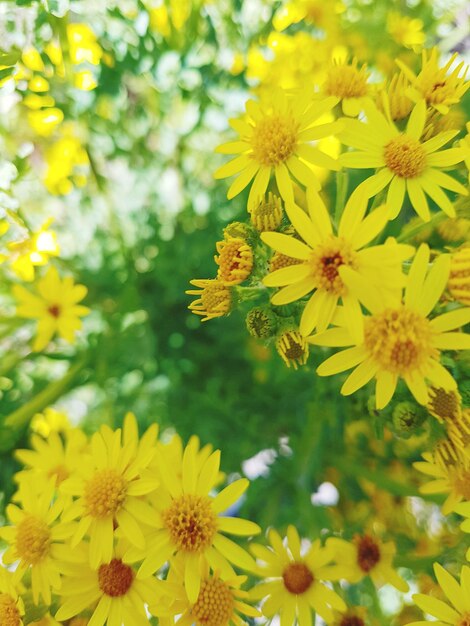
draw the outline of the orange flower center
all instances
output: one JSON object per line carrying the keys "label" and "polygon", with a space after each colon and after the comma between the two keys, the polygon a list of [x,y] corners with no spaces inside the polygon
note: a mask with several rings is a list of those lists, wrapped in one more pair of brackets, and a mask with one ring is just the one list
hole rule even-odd
{"label": "orange flower center", "polygon": [[347,615],[343,616],[339,624],[339,626],[364,626],[364,620],[358,616],[356,615]]}
{"label": "orange flower center", "polygon": [[55,318],[59,318],[61,313],[61,308],[59,305],[56,304],[49,306],[48,309],[47,309],[50,315]]}
{"label": "orange flower center", "polygon": [[357,563],[362,570],[367,573],[371,571],[377,564],[380,560],[381,556],[379,547],[375,540],[369,536],[367,535],[360,537],[356,540],[357,546]]}
{"label": "orange flower center", "polygon": [[304,365],[308,359],[309,353],[309,347],[304,337],[296,330],[290,330],[281,334],[276,341],[276,348],[278,353],[288,367],[293,366],[294,369],[297,369],[299,365]]}
{"label": "orange flower center", "polygon": [[339,268],[344,265],[351,267],[356,267],[356,254],[348,242],[342,238],[336,237],[331,237],[330,240],[316,247],[312,252],[309,261],[312,271],[312,275],[318,289],[322,289],[337,295],[345,295],[346,288],[339,274]]}
{"label": "orange flower center", "polygon": [[16,603],[14,599],[9,595],[4,593],[0,593],[0,624],[3,626],[19,626],[21,623],[21,619],[19,611]]}
{"label": "orange flower center", "polygon": [[365,319],[364,334],[364,345],[369,354],[382,369],[400,375],[406,374],[416,369],[428,360],[439,356],[439,352],[432,344],[433,332],[428,319],[413,310],[402,307],[394,309],[386,309]]}
{"label": "orange flower center", "polygon": [[461,616],[457,626],[470,626],[470,612],[467,612]]}
{"label": "orange flower center", "polygon": [[114,469],[104,469],[96,472],[93,476],[85,485],[84,496],[85,506],[89,515],[96,518],[104,518],[115,514],[121,507],[126,498],[127,490],[127,483],[123,477]]}
{"label": "orange flower center", "polygon": [[113,559],[109,564],[101,565],[98,571],[98,583],[100,588],[103,593],[111,597],[120,597],[126,594],[132,585],[134,577],[134,573],[131,567],[122,563],[121,559]]}
{"label": "orange flower center", "polygon": [[291,593],[297,595],[302,594],[310,588],[314,581],[314,576],[310,569],[303,563],[293,562],[288,565],[284,570],[282,576],[285,588]]}
{"label": "orange flower center", "polygon": [[56,485],[60,484],[69,477],[69,472],[65,465],[60,464],[52,468],[48,473],[48,478],[55,477],[56,479]]}
{"label": "orange flower center", "polygon": [[253,252],[250,246],[241,238],[230,238],[227,240],[221,241],[217,243],[217,251],[219,255],[215,260],[219,267],[218,273],[218,277],[223,284],[228,285],[235,285],[240,283],[247,279],[250,275],[253,267]]}
{"label": "orange flower center", "polygon": [[16,551],[20,559],[31,565],[35,565],[42,561],[48,555],[51,542],[51,536],[50,529],[44,521],[32,515],[28,515],[18,524],[16,536]]}
{"label": "orange flower center", "polygon": [[252,142],[254,160],[265,166],[276,166],[283,163],[293,155],[297,144],[298,128],[297,122],[289,115],[280,115],[272,114],[259,121],[253,129]]}
{"label": "orange flower center", "polygon": [[398,176],[402,178],[415,178],[421,175],[426,167],[426,154],[420,142],[404,134],[402,134],[390,141],[384,148],[384,159],[387,167]]}
{"label": "orange flower center", "polygon": [[234,609],[234,596],[228,585],[218,578],[203,580],[197,601],[190,611],[196,623],[205,626],[223,626],[228,623],[233,615]]}
{"label": "orange flower center", "polygon": [[173,500],[171,506],[163,514],[163,520],[170,533],[171,539],[178,549],[188,552],[202,552],[210,546],[217,531],[217,519],[212,507],[211,500],[206,496],[201,496],[190,494],[185,494]]}

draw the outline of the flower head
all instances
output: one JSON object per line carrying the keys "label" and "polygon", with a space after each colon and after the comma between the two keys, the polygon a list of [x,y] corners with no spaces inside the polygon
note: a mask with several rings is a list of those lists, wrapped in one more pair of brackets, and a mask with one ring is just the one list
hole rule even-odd
{"label": "flower head", "polygon": [[335,60],[326,71],[326,77],[322,87],[322,92],[327,96],[335,97],[337,101],[342,103],[342,108],[345,115],[357,116],[367,99],[371,94],[371,89],[368,80],[369,74],[365,64],[358,68],[358,59],[353,59],[349,64],[344,60]]}
{"label": "flower head", "polygon": [[347,310],[346,317],[353,331],[357,336],[362,318],[356,294],[343,281],[341,271],[343,267],[348,267],[359,277],[381,290],[389,289],[395,291],[405,282],[401,270],[401,261],[412,255],[413,248],[389,241],[385,244],[366,248],[367,244],[381,232],[388,220],[388,211],[386,207],[379,208],[364,219],[367,204],[365,200],[356,194],[352,195],[347,204],[336,234],[324,202],[315,190],[307,189],[308,215],[295,204],[286,204],[286,212],[297,233],[303,240],[281,233],[263,233],[261,239],[279,253],[298,259],[297,264],[287,266],[271,272],[262,281],[269,287],[283,287],[270,299],[274,305],[282,305],[298,300],[313,292],[304,306],[299,328],[304,337],[315,328],[323,332],[332,321],[340,299]]}
{"label": "flower head", "polygon": [[297,329],[294,328],[289,330],[285,330],[279,334],[276,340],[276,350],[283,360],[287,367],[292,367],[296,370],[300,366],[305,365],[308,359],[309,353],[309,346],[305,338]]}
{"label": "flower head", "polygon": [[448,288],[451,295],[455,300],[467,306],[470,306],[470,247],[463,247],[451,254],[451,264],[448,284]]}
{"label": "flower head", "polygon": [[25,611],[23,603],[21,599],[18,595],[17,589],[13,579],[13,574],[0,565],[0,623],[3,626],[23,626],[23,622],[22,617]]}
{"label": "flower head", "polygon": [[59,253],[59,249],[54,231],[50,230],[49,227],[52,220],[48,220],[39,230],[32,233],[26,238],[22,240],[9,243],[8,247],[10,254],[10,261],[13,271],[22,279],[26,281],[34,281],[35,267],[47,264],[51,256],[57,256]]}
{"label": "flower head", "polygon": [[218,279],[224,286],[230,286],[239,284],[247,279],[251,274],[253,267],[253,251],[251,247],[245,240],[240,238],[229,237],[221,241],[217,242],[216,246],[218,254],[215,258],[215,262],[219,266],[218,273]]}
{"label": "flower head", "polygon": [[400,121],[406,119],[413,109],[413,101],[407,95],[407,90],[409,86],[409,82],[404,74],[401,72],[393,75],[388,85],[382,89],[379,94],[380,98],[378,103],[381,111],[385,112],[389,119],[396,121]]}
{"label": "flower head", "polygon": [[264,196],[258,204],[254,206],[251,212],[251,222],[258,232],[267,231],[274,231],[278,229],[282,222],[283,214],[283,206],[280,198],[271,192]]}
{"label": "flower head", "polygon": [[32,347],[36,352],[45,348],[56,333],[68,342],[73,343],[75,339],[75,332],[80,329],[82,324],[80,318],[90,313],[87,307],[78,304],[87,294],[86,286],[75,284],[72,277],[67,277],[62,280],[55,268],[51,266],[43,278],[38,280],[35,295],[18,284],[13,287],[13,292],[18,302],[17,314],[21,317],[38,320],[37,335]]}
{"label": "flower head", "polygon": [[202,322],[230,314],[232,306],[232,291],[230,286],[225,285],[222,281],[218,279],[194,279],[189,282],[199,289],[186,291],[187,294],[198,296],[188,307],[194,314],[203,316]]}
{"label": "flower head", "polygon": [[228,191],[227,198],[233,198],[253,181],[248,200],[248,211],[259,203],[266,190],[273,172],[280,194],[285,201],[294,201],[292,178],[307,186],[315,180],[310,164],[335,170],[339,169],[336,161],[311,145],[311,142],[333,134],[338,125],[334,122],[319,125],[315,125],[316,120],[335,106],[335,98],[327,98],[313,102],[304,96],[300,96],[296,99],[290,98],[281,90],[274,90],[270,97],[258,102],[250,99],[246,105],[246,115],[244,119],[231,120],[231,126],[241,135],[239,140],[221,145],[216,151],[226,154],[239,154],[236,158],[214,172],[217,179],[238,174],[237,178]]}
{"label": "flower head", "polygon": [[400,13],[393,11],[388,12],[387,25],[387,31],[395,42],[407,48],[419,48],[425,43],[425,35],[423,31],[423,24],[422,20],[401,15]]}
{"label": "flower head", "polygon": [[430,254],[427,244],[422,244],[411,265],[405,292],[396,294],[386,299],[377,296],[377,291],[358,279],[349,268],[343,268],[341,276],[348,286],[355,287],[359,299],[371,314],[365,317],[361,339],[355,342],[346,326],[347,319],[343,319],[339,328],[331,329],[310,338],[310,342],[317,345],[334,346],[353,346],[330,357],[317,370],[318,375],[329,375],[355,368],[342,386],[341,393],[349,395],[376,377],[376,405],[379,410],[386,406],[394,394],[399,378],[403,379],[418,403],[426,405],[430,400],[426,380],[437,386],[443,386],[449,390],[457,388],[455,380],[440,363],[441,350],[464,350],[470,348],[470,335],[454,331],[470,321],[470,308],[456,309],[439,315],[433,319],[428,318],[438,301],[446,285],[450,268],[449,255],[441,255],[428,273]]}
{"label": "flower head", "polygon": [[286,546],[277,531],[272,529],[268,535],[270,546],[252,544],[251,549],[258,562],[257,575],[266,579],[251,590],[250,596],[255,599],[266,599],[261,609],[264,615],[269,618],[280,612],[283,625],[292,626],[296,620],[300,626],[310,626],[312,609],[328,622],[333,619],[333,610],[346,611],[346,605],[338,595],[323,583],[334,578],[335,568],[330,565],[334,555],[333,549],[326,547],[322,547],[319,540],[314,541],[306,552],[302,551],[300,538],[295,527],[289,526],[287,530],[287,542]]}

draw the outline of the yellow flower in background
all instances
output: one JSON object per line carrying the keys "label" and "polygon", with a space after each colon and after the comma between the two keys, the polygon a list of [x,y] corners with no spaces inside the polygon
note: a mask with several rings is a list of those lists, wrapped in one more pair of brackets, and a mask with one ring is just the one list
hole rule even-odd
{"label": "yellow flower in background", "polygon": [[89,25],[82,23],[67,24],[67,37],[69,45],[69,53],[71,61],[75,66],[85,62],[89,63],[93,65],[98,65],[103,54],[103,51],[97,40],[97,36]]}
{"label": "yellow flower in background", "polygon": [[119,429],[115,431],[104,425],[91,438],[88,462],[80,464],[72,475],[61,483],[60,488],[61,493],[77,498],[64,512],[62,519],[67,522],[78,520],[71,528],[71,546],[76,547],[87,534],[90,539],[89,559],[91,567],[96,568],[101,562],[109,562],[112,558],[114,539],[114,524],[117,523],[124,538],[132,545],[144,549],[147,543],[140,524],[142,520],[142,498],[156,489],[159,481],[153,476],[147,476],[145,472],[155,453],[155,445],[158,432],[157,424],[153,424],[139,440],[136,421],[132,414],[127,414],[125,421],[123,432]]}
{"label": "yellow flower in background", "polygon": [[39,351],[45,348],[56,333],[67,342],[74,343],[76,331],[82,327],[81,318],[90,312],[90,308],[77,304],[87,295],[87,288],[83,285],[75,284],[73,278],[69,276],[61,279],[56,269],[51,266],[43,277],[37,280],[36,293],[32,293],[20,285],[13,285],[13,294],[18,303],[17,316],[25,318],[38,320],[36,338],[33,344],[33,350]]}
{"label": "yellow flower in background", "polygon": [[27,118],[31,127],[36,134],[42,137],[49,137],[63,120],[64,116],[63,112],[59,109],[55,107],[50,108],[28,111]]}
{"label": "yellow flower in background", "polygon": [[0,623],[3,626],[23,626],[23,622],[22,617],[25,613],[24,604],[18,593],[16,586],[13,579],[13,574],[0,564]]}
{"label": "yellow flower in background", "polygon": [[90,568],[87,550],[88,546],[82,545],[72,553],[68,547],[61,552],[66,571],[60,591],[61,605],[54,617],[62,622],[78,616],[85,611],[92,613],[88,623],[98,626],[105,624],[109,626],[134,625],[143,626],[149,623],[145,607],[150,603],[155,601],[159,594],[161,582],[152,577],[141,580],[137,578],[135,569],[122,561],[123,551],[122,545],[118,544],[107,561],[100,561],[98,567],[94,569]]}
{"label": "yellow flower in background", "polygon": [[124,555],[124,561],[144,559],[137,577],[145,577],[157,571],[164,563],[175,555],[184,560],[184,580],[189,602],[196,603],[201,587],[201,569],[207,563],[224,578],[234,578],[234,572],[230,562],[243,569],[254,570],[255,564],[251,556],[237,544],[221,533],[226,533],[242,536],[250,536],[260,532],[259,526],[249,520],[220,515],[228,509],[243,495],[249,484],[247,479],[238,479],[227,486],[215,496],[209,495],[219,478],[220,452],[216,451],[206,458],[200,454],[198,440],[192,439],[186,447],[182,459],[181,473],[176,472],[166,448],[161,446],[155,460],[162,486],[150,498],[153,513],[149,513],[143,521],[151,527],[147,537],[147,550],[132,548]]}
{"label": "yellow flower in background", "polygon": [[359,67],[357,59],[353,59],[350,63],[345,59],[334,59],[333,62],[325,72],[326,76],[321,88],[322,93],[326,96],[331,96],[337,99],[337,103],[341,101],[343,114],[354,117],[358,115],[372,94],[372,86],[368,84],[369,74],[366,63]]}
{"label": "yellow flower in background", "polygon": [[357,279],[378,289],[385,298],[387,290],[394,293],[404,285],[404,277],[401,270],[401,263],[411,256],[415,250],[410,246],[396,243],[391,240],[385,244],[366,247],[384,228],[388,221],[388,207],[382,207],[375,210],[366,218],[367,200],[357,193],[350,197],[343,212],[337,233],[335,234],[329,213],[320,195],[310,187],[307,192],[308,215],[295,204],[286,203],[286,212],[296,232],[302,239],[281,233],[266,232],[261,235],[261,239],[276,251],[299,260],[297,264],[282,268],[267,275],[262,282],[269,287],[283,287],[270,299],[274,305],[283,305],[298,300],[310,293],[314,292],[303,308],[299,329],[304,336],[308,335],[316,328],[322,333],[332,321],[340,300],[345,308],[345,314],[351,333],[358,338],[362,334],[362,315],[357,296],[342,280],[341,268],[347,267],[354,271]]}
{"label": "yellow flower in background", "polygon": [[345,121],[345,128],[340,134],[340,141],[359,150],[340,155],[340,162],[344,167],[359,168],[379,168],[378,172],[361,183],[358,188],[369,197],[375,196],[388,186],[387,198],[386,202],[390,212],[390,219],[396,218],[401,210],[406,192],[414,209],[424,221],[429,221],[431,217],[426,194],[447,214],[453,218],[456,214],[454,206],[442,189],[447,189],[467,196],[467,190],[458,181],[442,171],[442,168],[455,165],[464,159],[464,151],[459,148],[453,148],[441,151],[438,150],[458,134],[458,130],[445,131],[424,142],[420,140],[426,121],[426,105],[422,99],[415,106],[409,118],[405,132],[400,132],[395,125],[374,107],[369,105],[366,110],[367,122],[349,119]]}
{"label": "yellow flower in background", "polygon": [[338,16],[344,9],[344,5],[339,1],[333,0],[327,3],[322,0],[285,0],[274,16],[273,21],[273,25],[276,30],[282,31],[292,24],[296,24],[303,20],[308,23],[318,28],[331,33],[335,31],[339,25]]}
{"label": "yellow flower in background", "polygon": [[[441,626],[467,626],[470,614],[470,567],[464,565],[461,570],[460,583],[452,576],[439,564],[435,562],[434,567],[434,571],[439,584],[449,602],[449,604],[432,596],[421,594],[413,594],[414,603],[426,613],[438,619],[429,623]],[[422,626],[429,622],[423,621],[416,621],[407,625],[410,626]]]}
{"label": "yellow flower in background", "polygon": [[349,395],[365,385],[372,379],[376,379],[376,405],[378,409],[384,408],[390,401],[395,392],[399,378],[403,379],[418,403],[425,405],[430,401],[427,382],[450,389],[456,389],[456,381],[441,363],[441,350],[470,350],[470,335],[455,330],[470,322],[470,308],[453,309],[429,320],[429,315],[437,304],[446,286],[450,269],[450,259],[448,255],[441,255],[428,270],[431,252],[426,244],[422,243],[411,265],[404,294],[384,300],[377,291],[360,279],[347,267],[343,268],[341,276],[347,286],[353,288],[358,298],[370,313],[364,319],[362,340],[355,341],[346,325],[345,315],[337,327],[309,338],[314,345],[350,347],[333,355],[318,367],[317,372],[320,376],[332,375],[354,368],[340,390],[342,394]]}
{"label": "yellow flower in background", "polygon": [[401,72],[393,75],[388,84],[383,86],[379,92],[379,99],[378,104],[381,111],[385,113],[390,120],[397,121],[406,119],[412,111],[414,104],[407,94],[407,90],[409,86],[408,78]]}
{"label": "yellow flower in background", "polygon": [[258,600],[265,599],[261,610],[268,619],[279,613],[282,626],[292,626],[296,622],[301,626],[312,626],[312,610],[328,623],[334,619],[334,610],[341,611],[346,610],[346,605],[340,596],[327,586],[325,582],[336,579],[336,567],[331,565],[334,555],[333,549],[321,546],[320,540],[315,540],[305,552],[302,548],[300,538],[295,527],[290,525],[287,530],[287,543],[285,544],[277,531],[271,529],[268,535],[270,546],[253,544],[249,547],[257,559],[258,564],[257,575],[266,579],[251,590],[250,597]]}
{"label": "yellow flower in background", "polygon": [[423,50],[421,70],[417,75],[404,63],[398,59],[396,61],[400,68],[412,83],[408,93],[412,99],[417,102],[424,98],[427,105],[435,109],[443,115],[447,115],[450,106],[459,102],[466,92],[470,85],[465,79],[468,68],[462,60],[451,72],[450,70],[458,57],[458,53],[454,53],[443,67],[439,66],[440,51],[435,47],[430,50]]}
{"label": "yellow flower in background", "polygon": [[447,515],[456,510],[457,505],[463,500],[470,500],[470,459],[458,453],[455,447],[451,451],[451,457],[448,450],[454,446],[450,441],[444,439],[442,443],[437,444],[433,452],[426,452],[422,454],[424,460],[413,463],[414,468],[433,479],[420,487],[420,493],[427,494],[446,494],[447,498],[442,507],[442,514]]}
{"label": "yellow flower in background", "polygon": [[66,126],[62,131],[62,135],[44,151],[44,157],[46,164],[46,171],[44,177],[44,183],[48,191],[55,195],[66,195],[72,191],[74,186],[83,187],[86,183],[89,166],[89,161],[88,154],[82,143],[71,126]]}
{"label": "yellow flower in background", "polygon": [[67,415],[65,412],[59,411],[51,407],[47,407],[42,413],[37,413],[32,419],[30,425],[31,431],[40,435],[47,440],[51,433],[65,433],[72,428],[71,424]]}
{"label": "yellow flower in background", "polygon": [[328,538],[325,545],[333,550],[337,564],[337,579],[343,578],[353,584],[358,582],[368,575],[376,586],[380,587],[386,584],[390,584],[400,591],[404,592],[408,591],[408,585],[398,574],[393,567],[393,560],[396,553],[396,548],[393,542],[384,543],[379,539],[368,534],[355,536],[352,543],[339,538]]}
{"label": "yellow flower in background", "polygon": [[65,527],[58,519],[62,511],[62,504],[59,500],[53,501],[54,489],[54,480],[50,481],[48,488],[38,495],[33,480],[23,482],[20,494],[21,498],[21,508],[10,503],[6,509],[7,516],[12,525],[0,527],[0,537],[6,541],[8,548],[2,556],[3,562],[7,564],[17,564],[14,574],[14,581],[19,582],[28,571],[31,576],[31,585],[34,603],[38,604],[41,597],[48,606],[52,600],[51,588],[56,591],[60,588],[61,580],[58,547],[66,535]]}
{"label": "yellow flower in background", "polygon": [[242,626],[246,623],[243,619],[246,615],[252,618],[261,617],[260,612],[245,601],[249,598],[249,593],[239,588],[246,582],[247,576],[235,576],[230,579],[224,579],[217,573],[210,573],[210,569],[207,564],[203,567],[201,574],[202,580],[199,594],[195,602],[189,602],[184,585],[184,563],[182,559],[175,559],[172,564],[170,572],[166,580],[161,586],[161,595],[149,605],[149,612],[159,617],[160,624],[177,624],[181,626],[230,626]]}
{"label": "yellow flower in background", "polygon": [[31,437],[31,449],[17,449],[14,456],[25,466],[24,470],[15,474],[15,481],[21,485],[25,481],[34,481],[38,492],[47,488],[52,478],[56,479],[54,485],[57,487],[74,473],[82,461],[83,455],[87,448],[87,436],[80,430],[74,429],[67,432],[64,443],[58,433],[52,432],[46,440],[36,434]]}
{"label": "yellow flower in background", "polygon": [[334,107],[335,98],[327,98],[313,102],[311,98],[300,94],[295,100],[279,89],[270,93],[270,97],[258,102],[250,99],[246,104],[246,114],[245,118],[231,119],[230,124],[240,135],[239,140],[220,145],[216,151],[223,154],[239,154],[236,158],[219,168],[214,175],[215,179],[238,175],[228,190],[227,197],[231,199],[237,195],[253,181],[248,200],[248,211],[260,201],[267,189],[272,174],[274,174],[280,194],[285,201],[294,202],[293,179],[298,181],[305,186],[315,184],[315,177],[310,166],[315,165],[335,170],[340,169],[336,161],[310,144],[324,137],[334,134],[338,128],[337,122],[333,122],[315,126],[315,121]]}
{"label": "yellow flower in background", "polygon": [[450,294],[456,301],[467,306],[470,306],[470,247],[463,247],[451,253],[451,265],[448,286]]}
{"label": "yellow flower in background", "polygon": [[49,229],[53,220],[49,218],[37,231],[33,231],[26,239],[9,243],[7,247],[10,252],[9,259],[12,268],[19,278],[25,281],[31,281],[35,279],[35,266],[43,266],[47,264],[51,256],[58,256],[60,252],[55,232]]}
{"label": "yellow flower in background", "polygon": [[420,48],[424,45],[426,37],[422,29],[424,25],[421,19],[405,16],[395,11],[389,11],[387,19],[387,31],[395,42],[407,48],[411,48],[415,50]]}

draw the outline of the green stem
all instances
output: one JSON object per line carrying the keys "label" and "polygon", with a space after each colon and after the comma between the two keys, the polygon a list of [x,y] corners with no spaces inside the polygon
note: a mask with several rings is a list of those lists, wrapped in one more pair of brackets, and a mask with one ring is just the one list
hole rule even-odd
{"label": "green stem", "polygon": [[430,221],[421,223],[407,230],[405,229],[402,234],[397,237],[397,242],[405,242],[411,240],[425,228],[434,227],[447,218],[447,214],[440,212],[432,217]]}
{"label": "green stem", "polygon": [[90,355],[86,354],[77,361],[60,380],[52,382],[27,403],[6,417],[4,421],[5,426],[19,429],[27,425],[34,415],[43,410],[55,401],[67,391],[77,374],[81,371],[88,361]]}
{"label": "green stem", "polygon": [[336,173],[336,198],[334,216],[335,223],[338,227],[341,217],[342,213],[344,209],[348,187],[349,179],[347,171],[343,170]]}

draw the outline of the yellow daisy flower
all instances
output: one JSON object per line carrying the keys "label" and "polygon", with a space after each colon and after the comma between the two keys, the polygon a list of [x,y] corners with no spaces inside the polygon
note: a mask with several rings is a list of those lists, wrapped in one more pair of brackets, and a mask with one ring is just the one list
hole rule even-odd
{"label": "yellow daisy flower", "polygon": [[470,335],[458,332],[452,332],[470,322],[470,308],[455,309],[437,316],[433,320],[428,318],[445,288],[449,274],[450,260],[448,255],[441,255],[429,271],[430,251],[426,244],[422,244],[413,260],[404,293],[384,300],[365,282],[357,279],[356,275],[346,267],[341,268],[341,276],[347,286],[353,288],[358,298],[371,314],[365,317],[362,337],[360,341],[353,340],[343,315],[338,327],[313,336],[308,340],[313,344],[327,346],[352,346],[330,357],[318,367],[317,373],[322,376],[334,374],[355,368],[342,386],[341,393],[348,396],[376,377],[376,407],[381,410],[389,403],[395,391],[399,378],[403,379],[418,403],[425,405],[430,401],[426,380],[435,385],[451,389],[456,389],[456,381],[440,363],[440,350],[461,350],[470,349]]}
{"label": "yellow daisy flower", "polygon": [[163,592],[158,601],[150,604],[149,611],[159,617],[159,622],[164,625],[176,623],[180,626],[228,626],[232,624],[236,626],[247,626],[243,617],[248,616],[252,618],[261,617],[260,612],[245,601],[250,594],[239,587],[246,582],[247,576],[235,576],[228,580],[221,578],[219,574],[211,574],[208,564],[204,564],[201,573],[201,587],[196,602],[189,602],[184,585],[184,562],[180,559],[175,559],[172,564],[171,569],[166,581],[162,585]]}
{"label": "yellow daisy flower", "polygon": [[407,48],[421,48],[425,41],[426,36],[422,29],[424,25],[421,19],[406,17],[395,11],[389,11],[387,19],[387,31],[395,42]]}
{"label": "yellow daisy flower", "polygon": [[83,454],[87,447],[87,436],[80,430],[74,429],[66,432],[64,442],[57,432],[51,432],[47,440],[35,434],[31,438],[31,444],[32,450],[20,449],[15,451],[16,458],[27,468],[15,475],[15,480],[21,484],[23,480],[33,480],[38,490],[44,489],[49,483],[51,478],[55,479],[54,486],[59,486],[62,482],[74,473],[82,461]]}
{"label": "yellow daisy flower", "polygon": [[192,302],[188,307],[193,313],[202,317],[203,322],[219,317],[228,315],[231,311],[233,298],[232,293],[232,288],[224,283],[219,277],[215,279],[194,279],[189,282],[198,289],[186,290],[185,294],[197,296],[197,299]]}
{"label": "yellow daisy flower", "polygon": [[17,563],[17,567],[14,573],[14,582],[20,581],[28,570],[31,575],[31,585],[34,603],[38,604],[41,597],[48,606],[52,602],[51,588],[57,591],[60,587],[61,579],[58,558],[58,551],[61,541],[66,537],[67,529],[65,525],[57,521],[62,511],[62,501],[53,501],[54,489],[54,481],[51,480],[47,489],[39,495],[36,491],[34,483],[30,481],[22,484],[20,495],[21,499],[21,508],[13,504],[9,504],[6,510],[8,518],[13,525],[0,528],[0,535],[9,545],[2,558],[6,564]]}
{"label": "yellow daisy flower", "polygon": [[470,459],[459,453],[451,441],[445,439],[434,447],[433,452],[424,452],[422,456],[424,461],[414,462],[413,466],[419,471],[433,479],[420,487],[420,494],[447,494],[447,498],[442,507],[442,514],[449,515],[462,500],[470,500]]}
{"label": "yellow daisy flower", "polygon": [[[449,74],[450,69],[458,57],[458,53],[453,54],[443,67],[439,67],[440,51],[435,47],[430,50],[422,50],[422,64],[420,72],[416,75],[407,65],[397,58],[396,62],[412,84],[409,93],[410,97],[416,102],[424,98],[428,106],[433,108],[443,115],[447,115],[450,106],[459,102],[469,87],[470,83],[465,81],[468,68],[462,60]],[[459,75],[463,69],[463,75]]]}
{"label": "yellow daisy flower", "polygon": [[429,623],[439,626],[466,626],[470,618],[470,567],[464,565],[461,570],[460,583],[452,576],[439,564],[435,562],[434,567],[434,572],[441,588],[449,602],[449,604],[432,596],[421,594],[414,594],[413,599],[417,606],[423,610],[424,612],[437,618],[438,621],[418,621],[408,624],[408,626],[424,626]]}
{"label": "yellow daisy flower", "polygon": [[262,282],[269,287],[283,287],[270,299],[274,305],[284,305],[302,298],[313,291],[313,294],[304,306],[299,327],[301,334],[308,335],[316,328],[322,333],[333,319],[340,299],[345,307],[345,315],[352,333],[357,337],[361,334],[362,315],[357,296],[354,291],[346,286],[341,277],[341,268],[348,267],[353,271],[357,279],[378,289],[384,294],[388,290],[395,293],[405,283],[400,264],[414,253],[411,246],[395,243],[392,239],[385,244],[365,248],[384,228],[388,220],[388,207],[378,208],[365,218],[367,200],[354,192],[345,207],[336,235],[328,211],[318,192],[310,187],[307,192],[308,215],[295,204],[286,204],[286,212],[296,232],[303,239],[304,243],[294,236],[278,233],[266,232],[261,235],[261,239],[276,251],[299,260],[298,264],[282,268],[267,275]]}
{"label": "yellow daisy flower", "polygon": [[235,575],[229,562],[248,570],[254,569],[255,563],[248,553],[222,533],[246,536],[257,534],[260,530],[259,525],[247,520],[220,515],[238,500],[250,484],[247,479],[239,479],[230,484],[215,496],[210,495],[219,477],[220,451],[215,451],[206,458],[200,454],[197,439],[192,439],[186,447],[182,459],[181,471],[171,463],[172,455],[161,445],[155,460],[158,468],[161,487],[151,499],[151,506],[144,522],[153,528],[147,535],[147,550],[132,548],[125,554],[125,560],[143,560],[137,577],[145,577],[156,571],[175,554],[182,555],[185,565],[184,579],[189,601],[195,603],[200,592],[202,564],[206,563],[229,579]]}
{"label": "yellow daisy flower", "polygon": [[368,83],[369,74],[365,63],[358,68],[358,62],[355,58],[349,63],[344,60],[334,60],[330,67],[326,71],[326,76],[324,82],[321,87],[321,91],[327,96],[331,96],[336,98],[336,105],[341,101],[343,114],[354,117],[358,115],[371,95],[371,87]]}
{"label": "yellow daisy flower", "polygon": [[12,573],[0,565],[0,623],[3,626],[23,626],[23,622],[22,617],[25,611],[23,602],[18,595],[14,582]]}
{"label": "yellow daisy flower", "polygon": [[125,419],[122,437],[120,429],[113,431],[105,425],[92,437],[90,445],[90,457],[78,467],[75,473],[60,485],[60,492],[77,498],[64,512],[62,520],[68,522],[79,519],[70,533],[72,547],[76,547],[87,533],[90,538],[90,565],[96,568],[100,562],[110,562],[112,554],[116,527],[131,544],[144,549],[146,542],[140,524],[145,521],[146,509],[141,497],[147,495],[156,489],[158,482],[155,476],[145,472],[155,453],[155,444],[158,431],[157,425],[153,424],[139,440],[136,420],[132,414],[128,414]]}
{"label": "yellow daisy flower", "polygon": [[268,536],[271,547],[255,544],[251,546],[251,550],[258,560],[259,565],[257,573],[267,579],[252,589],[249,595],[255,599],[265,599],[262,609],[264,615],[270,619],[279,612],[282,626],[292,626],[296,620],[300,626],[312,626],[312,610],[319,614],[327,623],[334,620],[334,610],[341,611],[346,610],[346,605],[340,596],[322,582],[335,579],[336,567],[329,565],[335,555],[332,548],[321,546],[320,540],[314,541],[304,555],[302,551],[300,538],[294,526],[290,525],[287,530],[287,544],[285,544],[277,532],[271,528]]}
{"label": "yellow daisy flower", "polygon": [[123,550],[119,543],[113,551],[109,560],[99,561],[97,569],[92,569],[89,564],[89,559],[85,546],[72,552],[68,549],[63,555],[66,569],[60,594],[62,598],[61,605],[55,616],[58,621],[63,622],[77,616],[87,609],[91,609],[92,614],[88,623],[94,626],[123,626],[148,626],[149,622],[145,607],[159,596],[161,582],[153,577],[138,579],[133,567],[122,560]]}
{"label": "yellow daisy flower", "polygon": [[396,548],[393,542],[384,543],[379,539],[368,534],[355,536],[352,543],[336,537],[327,539],[326,546],[333,550],[338,563],[337,570],[338,578],[343,578],[354,585],[368,575],[376,586],[380,587],[386,584],[390,584],[402,592],[408,591],[408,585],[397,573],[393,567],[393,560],[396,552]]}
{"label": "yellow daisy flower", "polygon": [[89,308],[77,304],[86,296],[87,290],[85,286],[79,284],[75,284],[72,277],[65,277],[62,281],[55,267],[51,266],[43,278],[37,281],[37,293],[33,294],[20,285],[13,285],[13,293],[18,302],[17,314],[21,317],[32,319],[38,319],[37,335],[33,345],[34,351],[39,351],[45,348],[56,333],[68,342],[73,343],[75,339],[75,332],[80,329],[82,324],[79,318],[89,313]]}
{"label": "yellow daisy flower", "polygon": [[219,168],[214,175],[217,179],[239,174],[226,193],[229,199],[235,197],[253,181],[248,200],[249,212],[261,200],[266,191],[272,174],[274,173],[279,192],[285,201],[293,202],[294,198],[292,177],[306,187],[316,180],[311,168],[314,165],[333,170],[339,170],[338,162],[310,143],[334,134],[338,128],[337,122],[315,125],[316,120],[332,109],[337,102],[337,98],[327,98],[313,102],[307,94],[299,95],[295,98],[289,98],[281,89],[271,91],[269,97],[259,102],[250,99],[246,104],[246,117],[230,120],[231,127],[240,134],[239,140],[223,144],[217,148],[217,152],[225,154],[238,154],[236,158]]}
{"label": "yellow daisy flower", "polygon": [[378,172],[361,183],[358,188],[369,197],[376,195],[388,186],[386,205],[390,208],[389,219],[395,219],[401,210],[406,192],[414,209],[424,221],[430,221],[430,212],[426,195],[430,197],[446,214],[452,217],[456,215],[454,206],[442,189],[447,189],[467,196],[467,189],[456,180],[440,169],[454,165],[464,160],[464,151],[460,148],[453,148],[441,151],[438,150],[458,134],[458,130],[451,130],[440,133],[424,143],[420,139],[426,122],[426,103],[421,99],[413,109],[410,115],[405,132],[400,132],[392,121],[388,119],[373,105],[366,107],[367,122],[349,119],[345,121],[345,128],[340,134],[340,139],[347,145],[358,149],[358,151],[343,153],[340,157],[341,164],[346,167],[357,168],[378,168]]}

